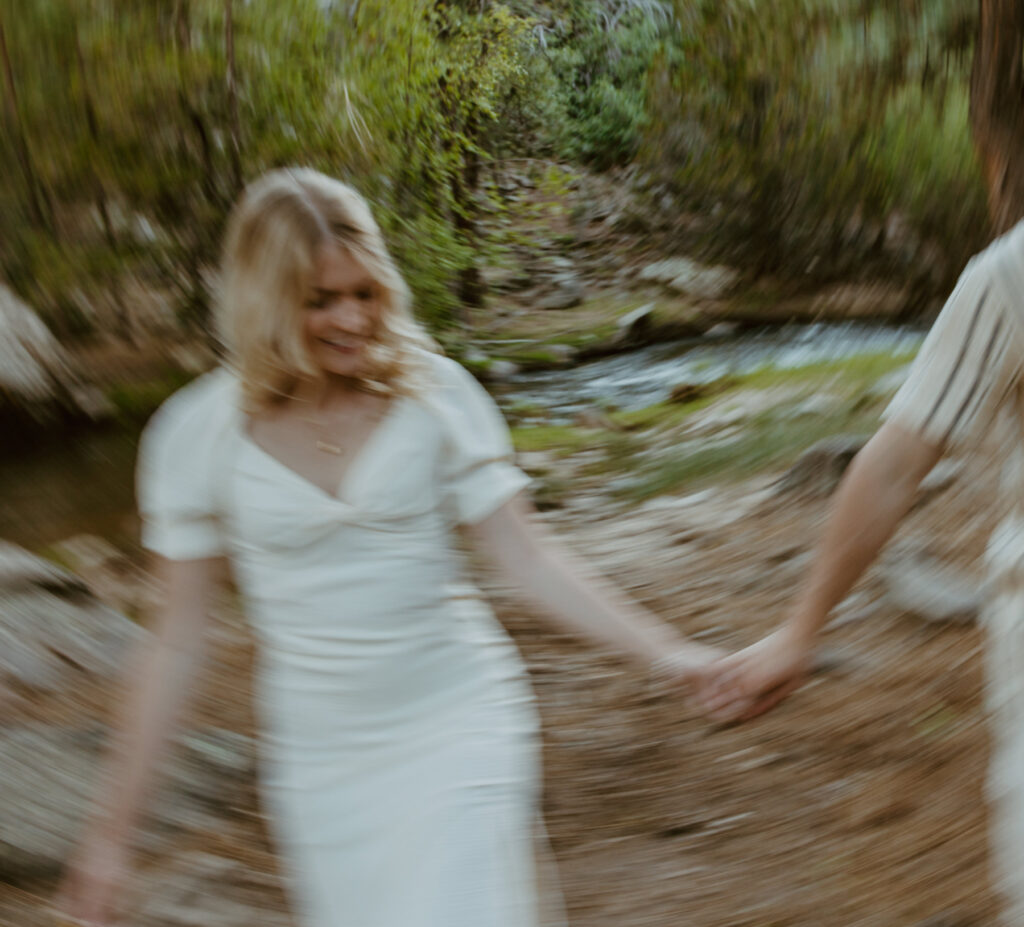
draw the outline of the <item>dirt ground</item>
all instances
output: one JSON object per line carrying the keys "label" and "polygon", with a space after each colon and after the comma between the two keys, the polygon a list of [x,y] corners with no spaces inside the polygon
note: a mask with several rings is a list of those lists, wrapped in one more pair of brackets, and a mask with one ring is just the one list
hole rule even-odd
{"label": "dirt ground", "polygon": [[[871,573],[823,640],[823,667],[805,687],[769,716],[733,728],[710,725],[677,700],[652,692],[637,675],[610,658],[553,633],[502,589],[491,590],[498,612],[519,642],[531,672],[545,725],[545,815],[573,927],[967,927],[994,924],[996,906],[989,882],[984,784],[988,747],[982,707],[982,632],[975,626],[935,625],[895,611],[883,602],[877,576]],[[803,571],[827,503],[821,499],[765,498],[765,479],[720,490],[721,518],[693,518],[693,506],[662,498],[630,509],[578,499],[544,516],[558,535],[647,604],[688,633],[730,649],[752,641],[779,621]],[[953,563],[973,567],[993,520],[993,469],[983,464],[970,470],[944,495],[910,518],[900,533],[922,540]],[[252,648],[230,620],[215,637],[215,654],[191,720],[251,731],[247,691]],[[259,873],[274,871],[254,792],[243,795],[221,832],[186,835],[180,844],[243,860]],[[22,927],[53,924],[44,907],[52,885],[0,886],[0,924]],[[113,699],[98,691],[78,693],[85,713],[104,714]],[[265,908],[282,909],[286,901],[272,883],[265,890]],[[161,861],[142,859],[144,870]]]}

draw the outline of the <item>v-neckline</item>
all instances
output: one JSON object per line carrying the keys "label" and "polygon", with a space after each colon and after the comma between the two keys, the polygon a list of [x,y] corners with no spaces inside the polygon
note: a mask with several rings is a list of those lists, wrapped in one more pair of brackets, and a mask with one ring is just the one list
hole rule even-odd
{"label": "v-neckline", "polygon": [[404,396],[393,396],[378,421],[349,460],[339,477],[334,492],[330,492],[285,462],[265,448],[253,437],[249,430],[249,419],[243,415],[241,426],[242,435],[245,442],[278,468],[329,502],[353,505],[348,496],[353,477],[369,456],[375,444],[379,442],[381,434],[388,428],[398,409],[403,404]]}

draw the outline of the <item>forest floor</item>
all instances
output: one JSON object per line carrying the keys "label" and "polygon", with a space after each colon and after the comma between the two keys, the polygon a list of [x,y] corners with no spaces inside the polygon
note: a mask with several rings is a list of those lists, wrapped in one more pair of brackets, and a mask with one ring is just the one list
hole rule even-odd
{"label": "forest floor", "polygon": [[[616,661],[557,634],[485,573],[480,579],[524,654],[538,698],[545,740],[545,817],[573,927],[983,927],[995,924],[996,904],[990,888],[984,779],[989,749],[982,702],[982,631],[974,624],[926,622],[890,603],[878,568],[871,570],[824,635],[821,671],[774,713],[740,726],[716,726],[696,716],[682,701],[653,693],[637,675]],[[882,400],[871,386],[906,363],[906,357],[874,357],[785,374],[755,373],[678,402],[627,413],[604,411],[558,426],[519,409],[510,416],[521,465],[536,479],[535,497],[551,530],[637,598],[700,640],[730,649],[752,642],[781,620],[809,560],[828,502],[820,495],[780,494],[774,484],[803,447],[828,434],[871,431]],[[473,340],[491,355],[523,365],[565,359],[550,346],[578,347],[615,336],[618,317],[651,300],[668,322],[742,317],[725,303],[713,305],[632,285],[643,266],[666,255],[643,253],[649,229],[627,204],[576,217],[553,199],[536,213],[550,255],[594,241],[580,269],[589,293],[581,307],[534,312],[527,297],[504,298],[470,319]],[[140,915],[146,895],[175,880],[189,854],[234,861],[253,914],[247,925],[280,924],[286,906],[253,781],[214,828],[197,826],[142,860],[131,887],[126,925],[236,925],[213,909],[219,889],[182,900],[174,916],[154,922]],[[995,516],[993,456],[982,453],[942,496],[911,514],[900,535],[973,573]],[[96,346],[76,352],[123,416],[136,422],[211,356],[191,343],[171,350]],[[253,646],[237,609],[227,603],[218,616],[209,666],[187,722],[254,734],[250,698]],[[0,926],[51,927],[51,882],[0,884]],[[82,572],[97,596],[135,616],[153,593],[137,559],[127,573]],[[38,703],[6,723],[42,718],[73,724],[109,716],[118,696],[100,685],[75,692],[73,709]],[[633,240],[628,262],[605,260],[626,238]],[[542,294],[549,272],[541,267],[531,283]],[[767,291],[750,305],[777,302]]]}
{"label": "forest floor", "polygon": [[[928,623],[889,604],[876,569],[842,608],[823,641],[822,671],[774,713],[741,726],[716,726],[696,716],[680,701],[651,692],[629,668],[558,635],[485,574],[481,579],[526,657],[540,706],[545,736],[545,815],[572,924],[589,927],[978,927],[994,923],[996,906],[989,885],[984,784],[988,747],[982,704],[982,633],[974,624]],[[781,619],[808,561],[828,501],[818,496],[781,494],[773,487],[784,461],[715,476],[690,470],[686,483],[658,493],[624,494],[607,472],[594,473],[595,448],[523,451],[527,469],[561,468],[557,500],[541,516],[560,537],[637,598],[697,638],[730,649],[752,642]],[[152,882],[135,881],[135,896],[160,883],[168,867],[192,850],[236,861],[245,869],[249,896],[259,900],[251,925],[286,909],[253,785],[216,829],[187,830],[171,849],[141,861]],[[993,462],[980,454],[947,492],[913,514],[900,532],[951,563],[974,571],[992,520]],[[236,609],[228,607],[220,617],[211,664],[189,722],[252,733],[249,693],[252,647]],[[0,887],[0,924],[22,927],[48,926],[48,883]],[[86,575],[98,595],[132,613],[148,592],[142,575],[131,579]],[[105,716],[115,700],[109,690],[76,692],[77,711],[89,717]],[[197,895],[190,903],[195,919],[158,921],[162,924],[234,924],[204,911],[210,900]],[[737,399],[727,395],[697,410],[707,420]],[[643,433],[652,439],[665,424],[660,418]],[[125,924],[151,923],[130,915]]]}

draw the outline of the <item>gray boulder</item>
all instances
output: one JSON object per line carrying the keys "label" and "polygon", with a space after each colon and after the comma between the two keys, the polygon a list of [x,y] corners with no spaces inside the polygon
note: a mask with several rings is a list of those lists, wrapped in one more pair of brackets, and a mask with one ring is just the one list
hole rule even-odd
{"label": "gray boulder", "polygon": [[[51,724],[38,723],[0,729],[0,878],[14,883],[57,874],[63,867],[91,807],[97,784],[101,758],[110,736],[101,724],[77,729]],[[254,742],[243,735],[215,729],[182,734],[164,771],[163,785],[151,816],[157,829],[148,828],[145,841],[149,849],[158,849],[164,836],[184,830],[217,828],[217,822],[231,815],[241,787],[254,779],[256,764]]]}
{"label": "gray boulder", "polygon": [[78,578],[60,568],[9,543],[0,542],[0,693],[31,690],[52,692],[71,686],[78,675],[84,673],[102,678],[113,678],[122,666],[127,647],[142,636],[142,630],[127,618],[95,599]]}
{"label": "gray boulder", "polygon": [[821,440],[806,450],[783,476],[777,486],[777,493],[797,493],[815,496],[827,496],[834,491],[850,463],[866,442],[866,437],[857,435],[838,435]]}
{"label": "gray boulder", "polygon": [[738,275],[735,270],[722,266],[706,266],[685,257],[674,257],[648,265],[640,271],[639,279],[644,282],[655,282],[684,295],[710,300],[719,299],[726,295],[736,282]]}
{"label": "gray boulder", "polygon": [[967,574],[941,562],[921,547],[908,543],[895,545],[883,556],[880,566],[880,575],[885,587],[887,603],[895,608],[930,622],[966,624],[976,620],[982,605],[984,596],[982,584]]}

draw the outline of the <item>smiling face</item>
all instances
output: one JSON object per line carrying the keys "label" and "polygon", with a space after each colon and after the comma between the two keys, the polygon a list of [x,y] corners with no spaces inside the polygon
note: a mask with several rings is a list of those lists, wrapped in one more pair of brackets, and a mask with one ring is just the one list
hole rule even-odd
{"label": "smiling face", "polygon": [[303,332],[310,355],[317,367],[327,375],[348,378],[357,377],[363,373],[366,354],[377,328],[379,317],[379,287],[361,263],[341,246],[331,243],[319,248],[316,255],[311,287],[303,306]]}

